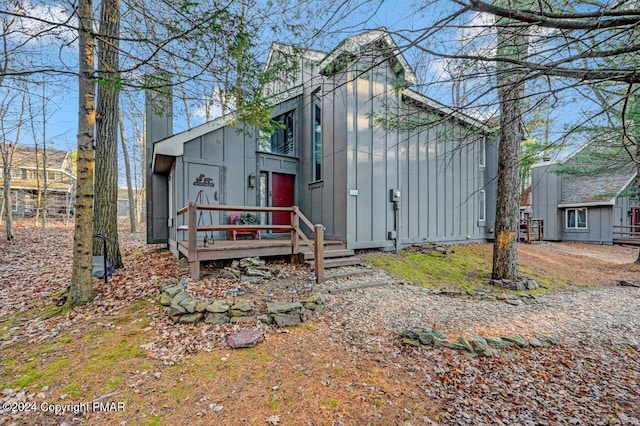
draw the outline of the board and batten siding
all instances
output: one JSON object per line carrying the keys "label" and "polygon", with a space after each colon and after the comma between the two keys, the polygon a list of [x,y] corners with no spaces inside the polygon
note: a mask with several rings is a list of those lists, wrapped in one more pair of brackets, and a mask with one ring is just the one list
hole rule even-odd
{"label": "board and batten siding", "polygon": [[370,71],[354,70],[347,84],[347,153],[347,244],[351,248],[389,247],[394,244],[388,237],[388,232],[393,231],[395,214],[389,193],[393,188],[401,191],[399,235],[403,244],[430,242],[443,242],[484,241],[487,237],[487,221],[479,223],[479,192],[487,189],[485,167],[479,166],[480,140],[485,137],[447,119],[423,129],[400,130],[395,126],[382,126],[389,114],[396,116],[402,113],[426,117],[430,113],[405,103],[391,83],[397,78],[386,63]]}

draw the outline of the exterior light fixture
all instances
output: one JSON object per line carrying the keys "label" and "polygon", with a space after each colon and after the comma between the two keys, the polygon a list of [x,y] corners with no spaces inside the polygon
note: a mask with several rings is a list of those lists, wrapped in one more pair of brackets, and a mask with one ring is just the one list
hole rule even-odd
{"label": "exterior light fixture", "polygon": [[248,188],[250,188],[252,189],[256,187],[256,178],[255,174],[251,173],[248,177]]}
{"label": "exterior light fixture", "polygon": [[236,301],[236,297],[238,296],[239,290],[238,288],[234,287],[226,290],[226,293],[230,294],[232,297],[232,304],[235,305]]}
{"label": "exterior light fixture", "polygon": [[265,293],[265,301],[268,303],[272,302],[273,298],[275,294],[274,294],[273,290],[267,290]]}
{"label": "exterior light fixture", "polygon": [[295,299],[295,295],[297,294],[297,290],[294,288],[290,288],[289,291],[289,293],[291,297],[291,302],[293,303]]}

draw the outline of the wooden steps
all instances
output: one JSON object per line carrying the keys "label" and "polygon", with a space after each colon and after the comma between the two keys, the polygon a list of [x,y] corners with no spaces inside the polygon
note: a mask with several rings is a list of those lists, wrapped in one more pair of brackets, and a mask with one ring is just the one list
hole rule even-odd
{"label": "wooden steps", "polygon": [[[331,249],[325,248],[324,255],[325,259],[341,257],[348,257],[354,255],[354,251],[349,249]],[[314,252],[304,252],[303,255],[305,261],[309,261],[314,260]]]}
{"label": "wooden steps", "polygon": [[[325,256],[324,268],[327,269],[345,266],[361,265],[361,258],[356,256],[340,257],[329,257]],[[305,261],[311,268],[313,270],[315,266],[313,261]]]}

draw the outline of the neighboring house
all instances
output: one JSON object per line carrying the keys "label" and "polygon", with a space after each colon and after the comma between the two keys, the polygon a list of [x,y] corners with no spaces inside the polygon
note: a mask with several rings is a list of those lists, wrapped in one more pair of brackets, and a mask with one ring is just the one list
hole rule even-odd
{"label": "neighboring house", "polygon": [[[267,89],[276,101],[271,116],[282,125],[273,135],[266,135],[241,123],[235,124],[233,114],[171,136],[172,118],[161,115],[154,106],[147,105],[148,165],[148,243],[166,242],[175,253],[176,241],[186,239],[176,228],[184,223],[184,215],[178,216],[175,212],[197,198],[204,204],[264,206],[298,206],[311,221],[325,225],[325,238],[344,241],[349,249],[392,248],[396,234],[401,245],[429,242],[448,243],[488,240],[493,238],[497,141],[490,139],[491,130],[481,122],[444,106],[408,88],[416,81],[413,72],[387,31],[375,30],[348,38],[329,53],[306,50],[299,53],[291,46],[274,44],[269,55],[268,68],[282,61],[299,64],[297,73]],[[229,223],[229,214],[215,214],[214,223]],[[392,192],[400,192],[396,211]],[[290,218],[276,218],[274,214],[273,223]]]}
{"label": "neighboring house", "polygon": [[[19,145],[15,147],[11,167],[11,180],[10,184],[12,213],[17,217],[34,216],[37,205],[38,189],[44,192],[44,179],[46,171],[47,183],[47,214],[53,216],[65,214],[73,211],[76,179],[71,173],[71,160],[68,152],[47,148],[46,153],[46,170],[42,170],[43,154],[42,150],[38,151],[39,161],[39,166],[36,165],[36,151],[34,147]],[[4,169],[0,163],[0,204],[3,204]],[[40,179],[38,184],[38,173]]]}
{"label": "neighboring house", "polygon": [[596,143],[590,143],[562,162],[545,162],[532,166],[532,217],[544,219],[544,240],[563,241],[580,241],[596,243],[611,244],[624,237],[621,231],[629,233],[631,225],[640,225],[640,204],[633,196],[636,187],[637,171],[635,164],[624,150],[599,154],[604,149]]}

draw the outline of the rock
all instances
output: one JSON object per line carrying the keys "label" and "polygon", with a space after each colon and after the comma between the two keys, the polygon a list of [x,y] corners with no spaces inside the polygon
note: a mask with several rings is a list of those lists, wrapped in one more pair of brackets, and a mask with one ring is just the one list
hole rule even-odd
{"label": "rock", "polygon": [[254,267],[246,267],[243,272],[245,276],[254,277],[260,277],[265,279],[269,279],[273,277],[271,273],[268,269],[264,268]]}
{"label": "rock", "polygon": [[509,341],[514,343],[520,347],[528,347],[529,343],[525,337],[519,334],[518,335],[508,336],[502,336],[503,341],[504,340]]}
{"label": "rock", "polygon": [[207,301],[199,300],[198,299],[195,309],[196,312],[205,312],[206,308],[207,307],[209,303]]}
{"label": "rock", "polygon": [[232,316],[230,319],[230,323],[233,324],[247,324],[255,322],[255,318],[246,316]]}
{"label": "rock", "polygon": [[253,304],[247,301],[240,301],[235,304],[229,309],[236,310],[243,312],[251,312],[253,309]]}
{"label": "rock", "polygon": [[492,337],[488,336],[483,339],[490,345],[495,348],[499,349],[503,349],[512,347],[515,343],[505,340],[504,340],[498,337]]}
{"label": "rock", "polygon": [[268,325],[272,325],[273,323],[273,319],[270,315],[262,314],[257,317],[257,320],[263,323]]}
{"label": "rock", "polygon": [[512,305],[517,306],[524,304],[524,302],[519,298],[510,297],[505,300],[505,302]]}
{"label": "rock", "polygon": [[183,306],[188,313],[192,313],[196,312],[196,306],[198,302],[197,300],[192,297],[187,297],[189,298],[183,299],[180,303],[180,305]]}
{"label": "rock", "polygon": [[179,317],[178,322],[183,323],[194,323],[202,319],[203,318],[203,314],[202,313],[194,312],[195,313],[191,313],[185,314]]}
{"label": "rock", "polygon": [[434,341],[434,346],[437,347],[443,347],[455,350],[466,350],[466,347],[460,343],[454,342],[444,339],[435,338]]}
{"label": "rock", "polygon": [[498,352],[496,350],[490,347],[486,339],[478,336],[475,336],[470,339],[470,342],[474,352],[481,356],[485,356],[489,357],[494,355]]}
{"label": "rock", "polygon": [[257,257],[249,257],[251,258],[246,258],[240,259],[238,267],[243,270],[246,268],[258,266],[259,267],[265,266],[265,261],[264,261]]}
{"label": "rock", "polygon": [[419,334],[411,330],[406,330],[402,332],[400,334],[401,339],[402,338],[406,338],[410,339],[415,340],[417,341],[419,338]]}
{"label": "rock", "polygon": [[230,318],[227,316],[221,313],[208,313],[205,318],[204,322],[208,324],[225,324],[229,322]]}
{"label": "rock", "polygon": [[503,301],[507,299],[507,297],[506,293],[501,293],[496,296],[497,300],[503,300]]}
{"label": "rock", "polygon": [[302,323],[302,321],[299,314],[277,314],[272,316],[276,324],[280,327],[285,327],[294,326],[298,325]]}
{"label": "rock", "polygon": [[542,336],[538,336],[539,339],[552,345],[557,345],[561,344],[561,343],[560,339],[553,337],[544,335]]}
{"label": "rock", "polygon": [[224,313],[228,311],[229,309],[229,305],[223,303],[223,302],[219,301],[215,301],[206,306],[206,311],[216,313]]}
{"label": "rock", "polygon": [[243,275],[240,277],[240,281],[242,282],[254,284],[259,284],[263,282],[264,278],[256,276],[251,276]]}
{"label": "rock", "polygon": [[620,282],[619,280],[619,285],[622,286],[636,287],[640,287],[640,281],[622,280]]}
{"label": "rock", "polygon": [[527,288],[524,283],[520,281],[516,281],[515,284],[515,289],[519,291],[523,291],[527,289]]}
{"label": "rock", "polygon": [[418,334],[418,340],[420,344],[428,346],[432,346],[433,344],[434,337],[433,330],[424,330],[423,332],[419,333]]}
{"label": "rock", "polygon": [[540,286],[533,278],[529,277],[522,277],[522,279],[525,285],[528,290],[535,290],[539,288],[540,288]]}
{"label": "rock", "polygon": [[473,352],[473,349],[471,345],[468,341],[464,336],[460,336],[458,339],[458,343],[460,343],[463,347],[464,345],[464,349],[469,352]]}
{"label": "rock", "polygon": [[261,331],[255,330],[246,329],[230,335],[227,338],[227,344],[233,349],[244,348],[254,347],[257,343],[263,339],[263,335]]}
{"label": "rock", "polygon": [[271,302],[267,304],[267,310],[269,314],[279,314],[293,312],[301,312],[303,307],[302,303],[296,302],[291,303],[289,302]]}
{"label": "rock", "polygon": [[162,292],[166,293],[172,298],[177,294],[182,291],[184,291],[184,287],[178,284],[175,284],[171,286],[166,288],[163,288]]}
{"label": "rock", "polygon": [[402,339],[402,343],[406,345],[418,347],[420,347],[420,344],[418,340],[412,339],[408,337],[403,337]]}
{"label": "rock", "polygon": [[161,378],[162,374],[161,372],[156,372],[153,374],[154,378],[159,379]]}
{"label": "rock", "polygon": [[304,300],[304,303],[320,304],[320,298],[318,294],[313,294],[309,296]]}
{"label": "rock", "polygon": [[227,268],[225,268],[220,271],[219,276],[221,278],[232,279],[236,279],[240,277],[240,271],[235,269]]}
{"label": "rock", "polygon": [[545,346],[545,345],[542,341],[535,337],[533,337],[529,339],[529,345],[534,348],[540,348]]}
{"label": "rock", "polygon": [[167,292],[162,292],[161,297],[160,295],[159,303],[164,306],[170,306],[172,298]]}
{"label": "rock", "polygon": [[172,308],[178,306],[184,300],[191,297],[190,295],[183,290],[174,295],[171,301],[171,306]]}
{"label": "rock", "polygon": [[303,305],[305,309],[314,310],[316,310],[317,306],[315,303],[303,302]]}

